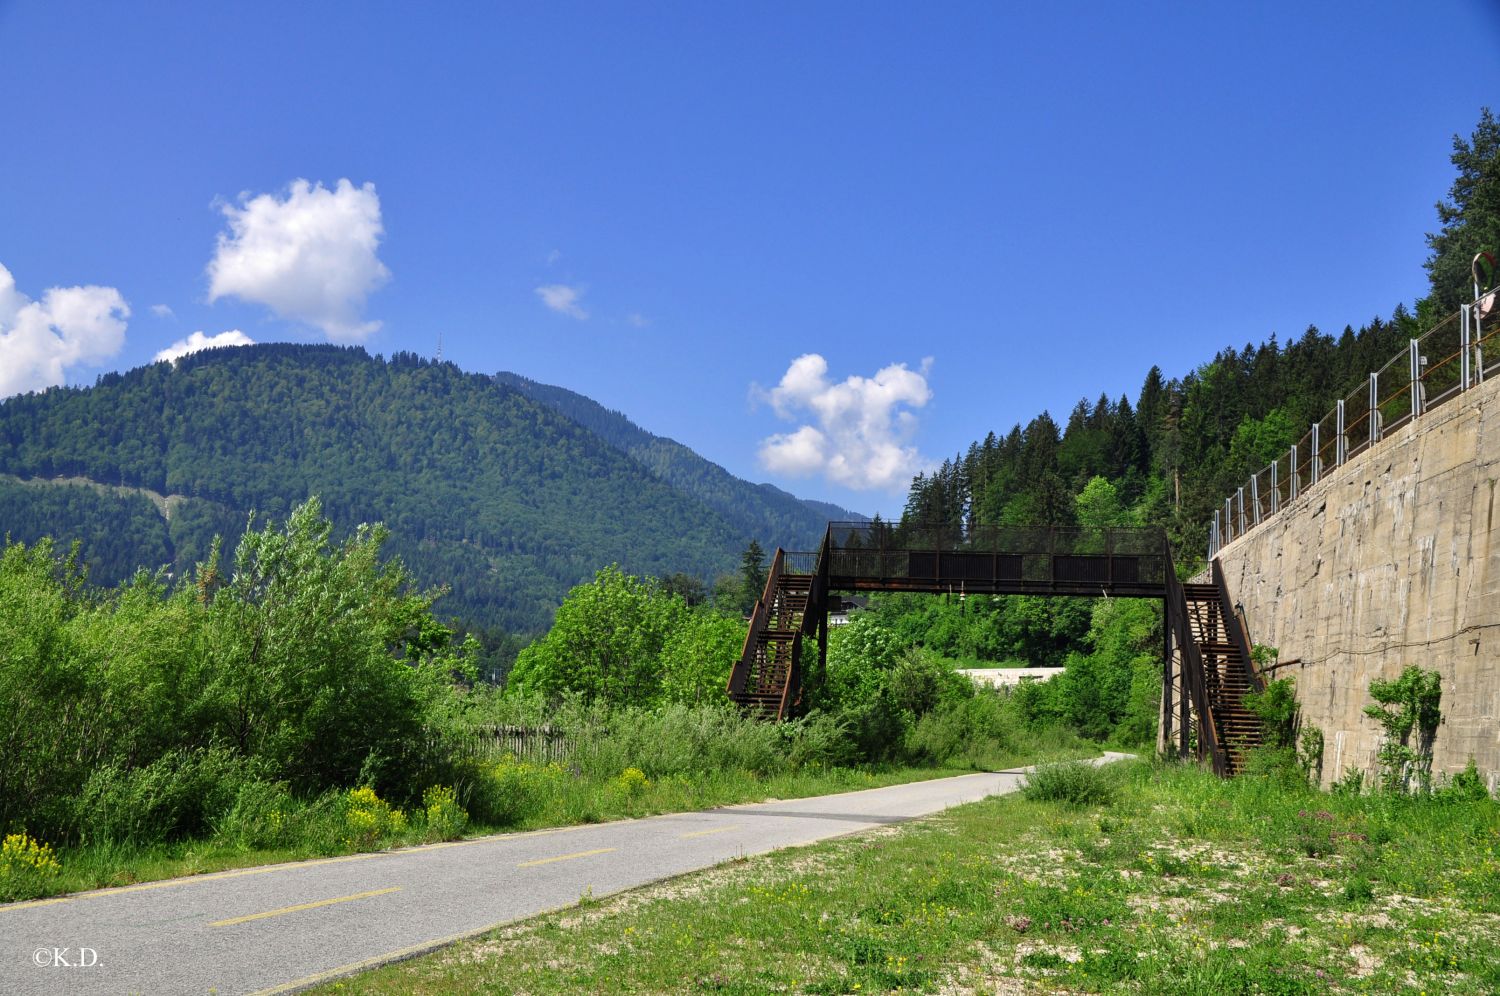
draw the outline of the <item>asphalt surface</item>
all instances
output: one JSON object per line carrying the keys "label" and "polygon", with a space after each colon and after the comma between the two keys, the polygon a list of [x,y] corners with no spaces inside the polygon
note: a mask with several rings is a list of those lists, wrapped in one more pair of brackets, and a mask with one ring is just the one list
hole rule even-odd
{"label": "asphalt surface", "polygon": [[[796,846],[924,816],[1019,787],[1025,769],[919,782],[850,793],[487,838],[392,851],[237,870],[0,906],[0,993],[18,995],[63,993],[232,994],[294,991],[577,902],[586,893],[599,897],[749,855]],[[1101,762],[1126,756],[1108,753]]]}

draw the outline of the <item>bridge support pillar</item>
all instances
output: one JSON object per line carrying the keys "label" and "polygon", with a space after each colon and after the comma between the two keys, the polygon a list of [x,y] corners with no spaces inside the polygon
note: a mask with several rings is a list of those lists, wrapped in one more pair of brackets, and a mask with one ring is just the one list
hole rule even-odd
{"label": "bridge support pillar", "polygon": [[1174,679],[1171,649],[1172,644],[1171,627],[1165,598],[1162,605],[1163,650],[1163,681],[1157,752],[1159,756],[1165,756],[1173,749],[1174,693]]}
{"label": "bridge support pillar", "polygon": [[829,628],[826,602],[821,609],[818,626],[818,670],[817,683],[820,693],[826,690],[826,670],[828,635]]}

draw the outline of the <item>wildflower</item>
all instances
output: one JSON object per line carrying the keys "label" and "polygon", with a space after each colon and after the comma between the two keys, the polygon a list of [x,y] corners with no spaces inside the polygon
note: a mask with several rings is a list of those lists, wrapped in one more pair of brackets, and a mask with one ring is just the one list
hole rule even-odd
{"label": "wildflower", "polygon": [[25,873],[33,873],[51,877],[60,871],[60,866],[50,845],[32,838],[24,831],[6,836],[0,846],[0,879]]}

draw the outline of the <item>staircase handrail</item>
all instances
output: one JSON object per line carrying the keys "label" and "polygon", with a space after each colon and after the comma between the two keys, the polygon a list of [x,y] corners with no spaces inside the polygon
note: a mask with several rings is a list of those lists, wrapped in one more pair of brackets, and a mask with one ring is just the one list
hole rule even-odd
{"label": "staircase handrail", "polygon": [[765,588],[751,615],[739,665],[732,670],[727,690],[730,695],[744,693],[745,684],[753,667],[756,639],[756,635],[762,631],[767,623],[784,562],[784,550],[778,547],[773,557]]}
{"label": "staircase handrail", "polygon": [[1168,549],[1166,564],[1167,605],[1178,647],[1183,659],[1183,672],[1198,720],[1203,749],[1211,755],[1215,772],[1222,775],[1228,772],[1227,750],[1221,743],[1214,716],[1209,704],[1204,679],[1205,670],[1197,642],[1193,636],[1189,619],[1185,592],[1177,578],[1174,565]]}
{"label": "staircase handrail", "polygon": [[1266,685],[1265,679],[1256,668],[1252,659],[1247,630],[1243,625],[1243,617],[1231,600],[1219,557],[1215,557],[1211,563],[1212,578],[1220,599],[1221,607],[1231,638],[1239,652],[1241,662],[1251,689],[1257,692],[1264,692]]}

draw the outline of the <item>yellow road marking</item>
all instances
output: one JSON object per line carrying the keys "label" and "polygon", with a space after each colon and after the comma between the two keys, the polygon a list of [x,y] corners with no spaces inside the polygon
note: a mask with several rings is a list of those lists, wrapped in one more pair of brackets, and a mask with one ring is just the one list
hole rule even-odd
{"label": "yellow road marking", "polygon": [[518,864],[518,868],[532,867],[557,862],[613,852],[617,848],[610,847],[578,852],[526,862]]}
{"label": "yellow road marking", "polygon": [[281,864],[182,877],[129,886],[111,888],[31,901],[0,905],[0,914],[9,911],[120,895],[175,886],[217,881],[231,878],[312,867],[327,864],[369,859],[383,856],[379,853],[363,853],[354,855],[287,864]]}
{"label": "yellow road marking", "polygon": [[693,832],[681,834],[680,839],[694,838],[704,836],[740,829],[738,825],[732,825],[723,827]]}
{"label": "yellow road marking", "polygon": [[[519,833],[495,834],[459,841],[425,845],[388,851],[362,853],[331,858],[289,862],[197,875],[189,875],[134,885],[101,889],[42,899],[0,905],[0,915],[8,911],[123,895],[142,891],[215,881],[237,877],[298,870],[328,864],[387,857],[413,856],[448,847],[501,843],[509,840],[579,831],[609,824],[581,824],[573,826],[550,828]],[[669,818],[669,814],[649,819]]]}
{"label": "yellow road marking", "polygon": [[209,927],[225,927],[261,919],[378,896],[401,891],[401,887],[390,887],[341,897],[311,902],[239,917],[212,922]]}

